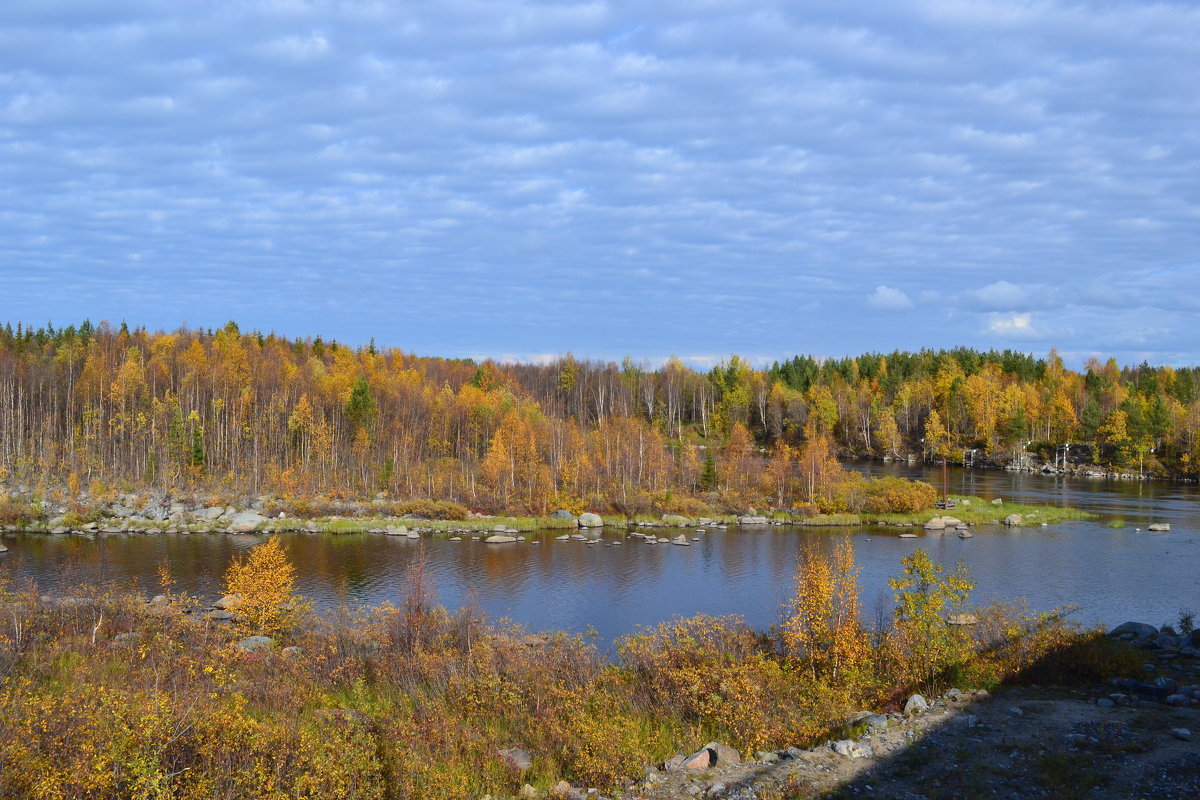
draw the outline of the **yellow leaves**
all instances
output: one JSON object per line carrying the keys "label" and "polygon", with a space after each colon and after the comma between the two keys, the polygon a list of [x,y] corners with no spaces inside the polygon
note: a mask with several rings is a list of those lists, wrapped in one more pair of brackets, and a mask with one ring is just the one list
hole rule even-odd
{"label": "yellow leaves", "polygon": [[296,599],[293,594],[295,570],[283,549],[280,538],[272,537],[232,563],[225,576],[226,593],[240,597],[235,609],[245,630],[258,634],[276,636],[289,630],[294,612],[293,605]]}
{"label": "yellow leaves", "polygon": [[855,563],[852,543],[847,537],[837,544],[831,558],[825,556],[814,544],[807,544],[797,565],[795,592],[789,604],[791,613],[783,622],[782,635],[787,652],[802,663],[813,679],[826,675],[836,678],[859,666],[867,657],[867,639],[858,617],[858,568]]}

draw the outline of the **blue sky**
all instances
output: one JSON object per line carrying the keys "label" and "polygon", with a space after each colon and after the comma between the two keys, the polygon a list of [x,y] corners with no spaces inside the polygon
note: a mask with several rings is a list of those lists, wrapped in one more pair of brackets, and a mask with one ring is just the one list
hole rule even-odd
{"label": "blue sky", "polygon": [[812,3],[722,0],[574,2],[323,0],[5,0],[0,6],[0,319],[33,321],[126,320],[153,328],[223,324],[392,345],[424,354],[535,359],[566,352],[601,358],[682,356],[701,366],[733,351],[754,360],[939,346],[1009,347],[1041,354],[1056,345],[1073,364],[1093,355],[1179,364],[1200,362],[1200,7],[1191,2],[968,2],[964,0]]}

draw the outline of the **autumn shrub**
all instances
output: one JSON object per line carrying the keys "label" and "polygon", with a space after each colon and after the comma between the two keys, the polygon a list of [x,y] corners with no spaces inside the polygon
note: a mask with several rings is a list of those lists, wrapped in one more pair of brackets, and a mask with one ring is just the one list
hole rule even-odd
{"label": "autumn shrub", "polygon": [[859,619],[859,588],[857,578],[859,570],[855,563],[853,548],[849,538],[843,538],[835,547],[832,556],[828,558],[813,542],[804,545],[796,570],[796,587],[788,606],[788,614],[781,627],[781,635],[786,653],[809,674],[814,681],[819,677],[845,680],[854,677],[868,658],[868,636]]}
{"label": "autumn shrub", "polygon": [[980,670],[988,673],[999,683],[1069,684],[1099,682],[1140,673],[1144,659],[1138,651],[1127,644],[1107,637],[1102,630],[1085,627],[1070,619],[1073,608],[1068,607],[1045,612],[1033,612],[1022,603],[997,603],[975,612],[980,623],[972,628]]}
{"label": "autumn shrub", "polygon": [[45,520],[44,510],[40,507],[20,498],[2,498],[0,502],[0,524],[7,525],[24,525]]}
{"label": "autumn shrub", "polygon": [[972,585],[962,564],[950,573],[934,562],[924,550],[918,550],[902,559],[903,573],[889,579],[889,585],[895,592],[896,607],[889,645],[896,675],[901,681],[928,691],[936,689],[951,672],[967,667],[973,660],[974,648],[966,626],[951,624],[952,617],[964,614]]}
{"label": "autumn shrub", "polygon": [[391,516],[408,516],[417,518],[441,520],[467,520],[469,512],[465,507],[455,502],[440,500],[414,499],[387,506]]}
{"label": "autumn shrub", "polygon": [[277,636],[292,628],[301,609],[298,601],[293,592],[295,569],[289,560],[279,537],[271,537],[231,563],[225,575],[225,592],[238,598],[235,608],[239,627],[248,633]]}

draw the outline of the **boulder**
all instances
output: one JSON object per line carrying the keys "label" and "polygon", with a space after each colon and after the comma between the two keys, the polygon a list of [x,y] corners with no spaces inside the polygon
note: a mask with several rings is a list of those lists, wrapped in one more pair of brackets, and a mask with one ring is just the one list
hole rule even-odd
{"label": "boulder", "polygon": [[230,530],[240,533],[246,533],[254,531],[259,525],[266,520],[263,516],[254,511],[242,511],[234,516],[230,525]]}
{"label": "boulder", "polygon": [[925,530],[944,530],[946,526],[939,516],[927,521],[923,526]]}
{"label": "boulder", "polygon": [[387,526],[384,530],[384,534],[394,536],[406,536],[409,532],[406,526],[400,525],[402,526]]}
{"label": "boulder", "polygon": [[215,609],[226,611],[233,609],[241,601],[241,597],[238,595],[225,595],[215,602],[214,602],[212,607]]}
{"label": "boulder", "polygon": [[839,740],[831,743],[831,749],[840,755],[851,758],[869,758],[874,755],[872,750],[868,745],[851,740]]}
{"label": "boulder", "polygon": [[1147,530],[1153,532],[1167,532],[1171,530],[1170,524],[1166,523],[1153,523],[1148,526]]}
{"label": "boulder", "polygon": [[994,505],[1002,505],[1003,503],[1003,499],[1001,498],[995,498],[990,502]]}
{"label": "boulder", "polygon": [[695,753],[683,759],[678,768],[686,770],[699,770],[713,768],[720,768],[740,764],[741,760],[738,752],[733,748],[715,741],[711,741]]}
{"label": "boulder", "polygon": [[766,517],[762,515],[744,515],[737,518],[739,525],[765,525],[769,523]]}
{"label": "boulder", "polygon": [[247,637],[239,641],[235,646],[244,651],[253,651],[272,648],[275,644],[275,640],[266,636],[256,635]]}
{"label": "boulder", "polygon": [[1110,637],[1125,639],[1146,639],[1158,635],[1158,629],[1149,624],[1129,621],[1121,624],[1108,633]]}
{"label": "boulder", "polygon": [[1192,733],[1190,729],[1184,728],[1172,728],[1171,733],[1172,737],[1182,741],[1191,741],[1192,737]]}
{"label": "boulder", "polygon": [[864,719],[870,731],[882,731],[887,729],[889,725],[889,721],[887,716],[882,714],[871,714]]}
{"label": "boulder", "polygon": [[580,527],[585,527],[589,528],[594,527],[603,527],[603,520],[599,515],[589,512],[587,512],[579,516],[577,523]]}
{"label": "boulder", "polygon": [[930,707],[924,697],[918,694],[914,694],[907,699],[904,708],[904,713],[913,713],[926,710]]}
{"label": "boulder", "polygon": [[497,544],[500,543],[511,543],[517,541],[517,537],[506,534],[496,534],[488,537],[484,540],[487,543]]}
{"label": "boulder", "polygon": [[691,542],[690,542],[685,534],[681,534],[670,541],[672,544],[682,546],[691,546]]}
{"label": "boulder", "polygon": [[220,517],[224,513],[224,509],[220,507],[209,507],[198,510],[195,515],[198,519],[208,521],[213,521]]}
{"label": "boulder", "polygon": [[573,522],[577,522],[576,516],[569,511],[560,509],[554,512],[551,516],[552,519]]}
{"label": "boulder", "polygon": [[521,748],[502,748],[496,752],[507,765],[516,770],[522,772],[527,771],[532,765],[533,755],[527,751]]}
{"label": "boulder", "polygon": [[1006,516],[1003,520],[1003,524],[1010,527],[1021,526],[1023,523],[1023,519],[1021,515],[1013,513]]}
{"label": "boulder", "polygon": [[940,520],[946,528],[953,528],[964,524],[960,519],[952,516],[947,516],[943,515]]}

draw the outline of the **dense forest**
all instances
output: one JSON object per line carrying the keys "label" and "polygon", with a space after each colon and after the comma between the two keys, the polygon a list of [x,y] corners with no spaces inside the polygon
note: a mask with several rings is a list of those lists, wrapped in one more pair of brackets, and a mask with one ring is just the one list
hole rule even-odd
{"label": "dense forest", "polygon": [[631,511],[701,507],[827,505],[842,474],[834,456],[931,457],[1004,463],[1019,453],[1039,454],[1044,460],[1081,456],[1113,470],[1195,478],[1200,464],[1200,370],[1090,362],[1081,373],[1067,368],[1053,350],[1045,359],[1008,351],[983,353],[968,349],[874,354],[826,360],[802,356],[758,370],[735,355],[705,373],[672,359],[659,366],[577,360],[569,354],[550,364],[506,364],[416,356],[392,349],[242,332],[234,322],[218,330],[149,331],[86,322],[78,327],[0,327],[0,479],[82,491],[104,487],[213,490],[233,493],[332,494],[452,500],[471,508],[543,512],[553,508],[612,507]]}

